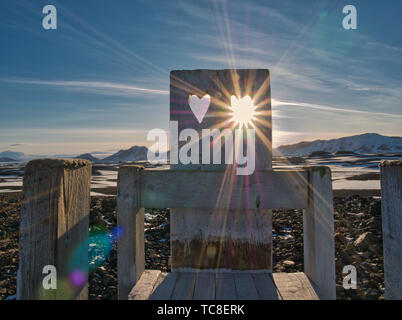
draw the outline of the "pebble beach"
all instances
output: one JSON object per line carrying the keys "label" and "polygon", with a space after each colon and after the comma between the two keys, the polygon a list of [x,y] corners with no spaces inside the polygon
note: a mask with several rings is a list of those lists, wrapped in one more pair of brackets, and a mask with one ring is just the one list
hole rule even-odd
{"label": "pebble beach", "polygon": [[[336,257],[337,299],[384,299],[384,281],[381,224],[381,202],[379,197],[354,195],[334,196],[335,243]],[[117,296],[117,264],[116,243],[112,241],[106,245],[100,240],[99,236],[106,236],[111,233],[116,226],[116,197],[91,196],[90,224],[89,233],[90,237],[89,258],[90,273],[89,278],[89,299],[96,300],[114,300]],[[16,275],[18,267],[18,247],[21,200],[21,193],[2,193],[0,197],[0,273],[0,299],[15,299],[16,287]],[[273,210],[273,272],[303,272],[303,216],[301,210]],[[145,215],[145,241],[146,269],[155,269],[165,271],[170,271],[168,261],[170,253],[170,237],[169,210],[157,210],[147,209]],[[343,277],[342,270],[345,265],[353,265],[357,271],[357,289],[345,290],[342,285]]]}

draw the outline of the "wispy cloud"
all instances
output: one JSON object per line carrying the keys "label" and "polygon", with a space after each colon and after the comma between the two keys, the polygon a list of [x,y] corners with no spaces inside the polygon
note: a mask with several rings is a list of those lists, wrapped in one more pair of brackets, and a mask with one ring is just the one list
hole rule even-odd
{"label": "wispy cloud", "polygon": [[[109,136],[116,135],[125,135],[146,134],[149,130],[141,129],[131,129],[109,128],[24,128],[17,131],[11,132],[8,130],[1,131],[2,135],[4,134],[12,136],[16,136],[21,135],[21,130],[27,137],[29,134],[34,135],[40,135],[45,134],[49,135],[49,138],[56,135],[63,136],[67,135],[76,136],[90,135],[94,137],[101,135]],[[14,144],[14,145],[21,144],[20,142]]]}
{"label": "wispy cloud", "polygon": [[347,109],[338,107],[322,105],[308,103],[300,102],[291,102],[283,101],[272,99],[273,108],[274,107],[287,106],[300,107],[320,110],[325,111],[329,111],[338,113],[348,113],[366,115],[379,117],[385,117],[398,118],[402,119],[402,114],[388,113],[380,112],[366,111],[368,110]]}
{"label": "wispy cloud", "polygon": [[96,81],[77,81],[55,80],[48,81],[44,80],[30,79],[3,79],[1,80],[10,83],[14,83],[36,85],[54,86],[67,88],[80,89],[86,89],[95,90],[102,89],[96,92],[103,94],[108,94],[109,91],[103,91],[106,90],[117,91],[120,93],[124,93],[129,95],[138,94],[152,94],[165,95],[169,94],[169,91],[157,89],[140,87],[134,85],[123,83],[108,82]]}
{"label": "wispy cloud", "polygon": [[[82,4],[78,0],[56,5],[62,15],[57,32],[45,32],[38,21],[42,6],[27,0],[0,3],[0,15],[5,37],[9,45],[3,56],[10,62],[2,66],[0,101],[2,112],[0,136],[7,144],[32,141],[49,143],[67,141],[78,144],[82,140],[99,143],[100,139],[111,142],[131,143],[132,136],[144,141],[144,132],[130,131],[117,133],[114,129],[108,132],[102,128],[166,128],[168,121],[169,69],[215,68],[269,68],[271,73],[275,141],[297,141],[305,133],[314,138],[369,130],[396,135],[400,134],[402,90],[401,66],[402,50],[400,39],[378,21],[372,21],[378,32],[374,32],[361,24],[356,32],[344,31],[341,26],[341,10],[339,1],[275,1],[209,0],[168,2],[164,1],[125,1],[119,6],[106,2],[96,8],[89,4]],[[45,128],[38,132],[29,128]],[[87,131],[79,128],[100,128]],[[41,55],[37,54],[37,48],[41,48]]]}

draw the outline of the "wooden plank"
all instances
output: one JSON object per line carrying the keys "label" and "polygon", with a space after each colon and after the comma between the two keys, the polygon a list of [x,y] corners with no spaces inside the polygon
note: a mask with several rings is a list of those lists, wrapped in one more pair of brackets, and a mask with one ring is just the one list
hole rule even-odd
{"label": "wooden plank", "polygon": [[313,284],[304,272],[299,272],[295,274],[296,276],[301,282],[306,283],[305,287],[306,289],[306,296],[309,296],[309,300],[319,300],[319,298],[317,294]]}
{"label": "wooden plank", "polygon": [[135,284],[140,278],[145,268],[144,228],[144,209],[139,206],[140,200],[140,181],[142,166],[123,166],[119,168],[118,175],[117,215],[117,223],[119,230],[117,250],[118,278],[118,299],[123,300],[128,300],[128,295]]}
{"label": "wooden plank", "polygon": [[273,275],[274,281],[279,293],[283,300],[318,300],[318,297],[314,290],[310,281],[307,276],[303,273],[274,273]]}
{"label": "wooden plank", "polygon": [[177,270],[181,268],[212,269],[218,268],[232,270],[254,270],[259,269],[272,270],[272,212],[267,209],[256,209],[245,212],[241,210],[232,210],[174,209],[170,214],[171,226],[170,230],[171,244],[171,270]]}
{"label": "wooden plank", "polygon": [[179,170],[144,170],[141,174],[141,206],[152,208],[168,208],[229,209],[277,209],[281,208],[294,209],[303,209],[307,207],[307,172],[299,170],[272,170],[256,171],[250,176],[235,176],[236,182],[236,189],[230,186],[232,179],[227,177],[228,173],[224,171],[211,171],[201,170],[197,171]]}
{"label": "wooden plank", "polygon": [[235,281],[233,274],[234,273],[227,272],[229,273],[219,273],[219,271],[216,275],[216,300],[236,300],[237,298],[236,290]]}
{"label": "wooden plank", "polygon": [[171,272],[166,274],[162,274],[157,282],[161,281],[160,284],[155,287],[154,292],[150,295],[150,300],[170,300],[176,284],[178,275],[177,272]]}
{"label": "wooden plank", "polygon": [[254,284],[258,293],[258,299],[265,300],[281,300],[281,298],[278,291],[277,290],[273,281],[272,274],[270,273],[256,273],[252,275],[254,282]]}
{"label": "wooden plank", "polygon": [[156,286],[158,278],[160,277],[161,271],[157,270],[144,270],[139,280],[131,291],[129,295],[129,300],[148,300],[150,296],[154,290],[155,285]]}
{"label": "wooden plank", "polygon": [[196,277],[196,273],[194,272],[178,272],[178,276],[174,290],[172,296],[171,300],[192,300],[195,286]]}
{"label": "wooden plank", "polygon": [[396,160],[394,161],[385,161],[381,163],[381,191],[382,195],[381,212],[382,221],[383,241],[385,286],[385,298],[392,300],[402,300],[402,279],[401,275],[402,265],[402,160]]}
{"label": "wooden plank", "polygon": [[196,300],[214,300],[215,298],[215,272],[198,272],[197,274],[196,285],[195,287],[193,299]]}
{"label": "wooden plank", "polygon": [[336,299],[335,259],[334,224],[334,216],[332,190],[331,170],[327,167],[308,167],[309,181],[308,207],[304,210],[303,219],[304,247],[304,271],[314,284],[321,299]]}
{"label": "wooden plank", "polygon": [[250,273],[234,273],[235,285],[236,287],[237,299],[242,300],[257,300],[259,297],[256,288],[254,284],[254,281]]}
{"label": "wooden plank", "polygon": [[[51,299],[88,299],[88,287],[86,279],[88,272],[88,238],[90,195],[91,163],[85,160],[40,159],[29,162],[25,168],[24,181],[24,198],[21,212],[19,264],[17,284],[17,298],[22,300]],[[51,269],[44,269],[45,266],[54,267],[53,274],[57,273],[57,278],[53,283],[58,288],[46,290],[43,286],[42,282]],[[64,281],[70,277],[74,282]]]}
{"label": "wooden plank", "polygon": [[164,281],[168,274],[167,272],[161,272],[159,276],[160,277],[158,277],[153,290],[152,293],[153,294],[157,287]]}

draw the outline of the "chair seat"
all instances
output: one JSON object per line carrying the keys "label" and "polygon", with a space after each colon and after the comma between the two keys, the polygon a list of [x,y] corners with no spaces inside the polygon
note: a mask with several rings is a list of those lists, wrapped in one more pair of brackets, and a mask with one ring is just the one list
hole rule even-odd
{"label": "chair seat", "polygon": [[246,272],[226,271],[228,272],[202,271],[185,271],[181,272],[177,271],[166,273],[156,270],[145,270],[139,280],[129,294],[129,300],[239,300],[319,300],[311,282],[303,272],[297,273],[290,273]]}

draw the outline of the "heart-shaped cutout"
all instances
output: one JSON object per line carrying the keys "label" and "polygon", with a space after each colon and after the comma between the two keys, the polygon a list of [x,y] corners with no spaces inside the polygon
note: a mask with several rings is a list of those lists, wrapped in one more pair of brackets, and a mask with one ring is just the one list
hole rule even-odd
{"label": "heart-shaped cutout", "polygon": [[195,95],[191,95],[189,99],[189,105],[193,113],[197,119],[200,124],[202,122],[205,115],[209,108],[211,100],[211,97],[207,94],[208,95],[204,95],[201,99],[197,96]]}

